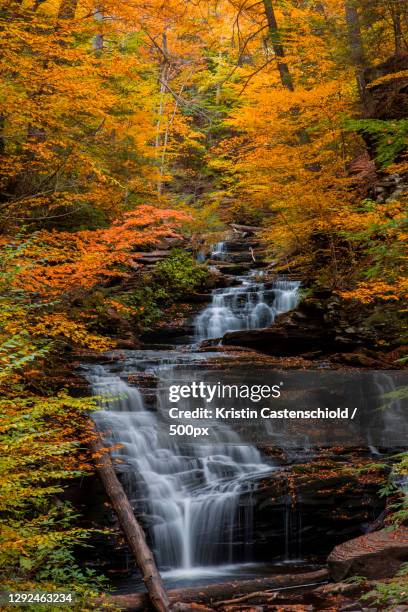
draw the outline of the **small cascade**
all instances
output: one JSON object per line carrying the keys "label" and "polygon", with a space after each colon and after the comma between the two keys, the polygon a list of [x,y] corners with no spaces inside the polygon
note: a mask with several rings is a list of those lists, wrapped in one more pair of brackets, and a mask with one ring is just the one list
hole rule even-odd
{"label": "small cascade", "polygon": [[228,254],[227,243],[226,241],[222,241],[218,243],[217,243],[211,253],[211,258],[214,260],[224,261],[227,260]]}
{"label": "small cascade", "polygon": [[[236,278],[238,285],[231,287],[223,288],[214,290],[211,304],[198,315],[195,321],[196,337],[197,341],[222,337],[226,333],[232,331],[259,329],[271,326],[277,315],[287,312],[295,308],[299,301],[299,294],[300,282],[282,279],[271,282],[264,282],[262,270],[249,270],[247,274]],[[225,262],[233,252],[223,243],[218,243],[211,257]],[[249,252],[249,257],[253,256]]]}

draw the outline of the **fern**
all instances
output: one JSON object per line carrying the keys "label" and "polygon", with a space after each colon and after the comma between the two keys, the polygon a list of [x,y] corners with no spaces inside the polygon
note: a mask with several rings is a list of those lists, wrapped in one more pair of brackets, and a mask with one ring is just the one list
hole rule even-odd
{"label": "fern", "polygon": [[394,120],[364,119],[348,119],[345,128],[350,131],[363,133],[369,135],[374,141],[376,148],[376,161],[382,167],[386,167],[395,161],[398,155],[408,147],[408,119]]}

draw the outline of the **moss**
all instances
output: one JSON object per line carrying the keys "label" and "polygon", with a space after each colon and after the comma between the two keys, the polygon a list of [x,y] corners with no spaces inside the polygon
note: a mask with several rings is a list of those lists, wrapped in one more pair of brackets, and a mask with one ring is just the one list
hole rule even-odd
{"label": "moss", "polygon": [[206,268],[197,264],[192,255],[181,250],[174,249],[168,258],[156,264],[151,272],[146,273],[141,276],[139,286],[114,298],[119,301],[125,306],[129,308],[128,317],[141,332],[148,331],[158,323],[169,309],[179,300],[188,299],[189,295],[202,286],[207,278],[207,272]]}

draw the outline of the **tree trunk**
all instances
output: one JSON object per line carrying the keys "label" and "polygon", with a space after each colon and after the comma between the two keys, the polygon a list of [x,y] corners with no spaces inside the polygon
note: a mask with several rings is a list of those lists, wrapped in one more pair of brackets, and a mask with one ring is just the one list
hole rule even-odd
{"label": "tree trunk", "polygon": [[402,4],[401,0],[391,0],[389,9],[390,11],[393,24],[394,39],[395,45],[395,55],[402,55],[402,45],[403,41],[402,30]]}
{"label": "tree trunk", "polygon": [[0,115],[0,156],[4,155],[6,149],[5,136],[4,138],[5,124],[5,117],[2,115]]}
{"label": "tree trunk", "polygon": [[283,87],[285,87],[290,91],[294,91],[294,86],[292,77],[288,65],[284,60],[285,56],[284,48],[282,43],[278,26],[272,2],[272,0],[263,0],[264,8],[268,23],[269,36],[274,52],[278,59],[278,69]]}
{"label": "tree trunk", "polygon": [[[103,50],[104,42],[104,36],[102,32],[100,32],[95,35],[93,42],[93,48],[95,52],[98,56],[102,54]],[[94,16],[95,21],[102,26],[104,19],[104,14],[102,10],[98,7],[95,11]]]}
{"label": "tree trunk", "polygon": [[[277,65],[282,85],[291,92],[295,91],[294,83],[288,64],[284,60],[285,56],[285,52],[275,14],[272,0],[263,0],[264,9],[268,24],[269,37],[275,54],[278,59]],[[304,145],[310,143],[310,139],[306,129],[300,128],[297,134],[299,140],[299,144]],[[294,106],[291,110],[291,115],[295,118],[299,116],[299,109]]]}
{"label": "tree trunk", "polygon": [[[158,112],[158,117],[156,127],[156,154],[158,159],[159,173],[157,184],[157,192],[159,196],[162,194],[163,188],[163,178],[166,153],[165,149],[168,143],[162,143],[162,136],[161,131],[166,105],[166,100],[165,96],[167,89],[167,84],[170,68],[168,57],[167,34],[164,30],[162,37],[162,50],[163,56],[160,71],[160,100]],[[168,134],[164,137],[168,139]]]}
{"label": "tree trunk", "polygon": [[63,19],[68,20],[74,19],[78,3],[78,0],[62,0],[61,4],[60,4],[57,18],[59,20]]}
{"label": "tree trunk", "polygon": [[367,66],[362,40],[359,17],[355,3],[355,0],[345,0],[345,15],[347,27],[349,44],[352,62],[355,68],[356,79],[361,101],[367,109],[368,104],[367,95],[366,84],[364,75],[364,71]]}
{"label": "tree trunk", "polygon": [[159,612],[167,612],[170,608],[169,600],[163,584],[152,553],[146,542],[145,535],[135,516],[129,501],[115,472],[109,452],[104,445],[98,432],[95,438],[90,444],[91,449],[95,456],[95,466],[107,494],[116,513],[130,549],[140,570],[152,604],[155,610]]}

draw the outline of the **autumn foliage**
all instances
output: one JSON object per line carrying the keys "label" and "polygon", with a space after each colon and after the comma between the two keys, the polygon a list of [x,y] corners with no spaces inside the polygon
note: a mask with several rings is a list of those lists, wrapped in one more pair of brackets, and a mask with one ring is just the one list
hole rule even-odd
{"label": "autumn foliage", "polygon": [[[99,323],[107,311],[126,316],[133,308],[108,291],[110,287],[134,279],[142,286],[140,302],[152,293],[137,255],[180,237],[222,230],[231,221],[259,225],[277,272],[290,266],[313,284],[323,284],[345,299],[367,304],[392,303],[398,312],[408,291],[406,276],[406,202],[408,179],[408,106],[396,114],[377,102],[384,91],[396,96],[408,84],[408,10],[400,0],[329,0],[300,2],[296,0],[139,1],[115,0],[4,0],[0,2],[0,68],[2,82],[0,100],[0,340],[2,436],[0,462],[1,513],[5,523],[0,560],[7,585],[14,574],[23,585],[35,580],[60,585],[69,582],[86,584],[89,577],[78,574],[71,548],[87,534],[76,528],[71,509],[61,501],[64,483],[88,472],[86,415],[93,402],[74,400],[63,391],[44,384],[44,378],[61,356],[78,349],[107,350],[115,344]],[[386,179],[395,180],[398,187],[379,198],[375,186]],[[182,279],[177,270],[158,272]],[[395,69],[382,70],[390,57]]]}

